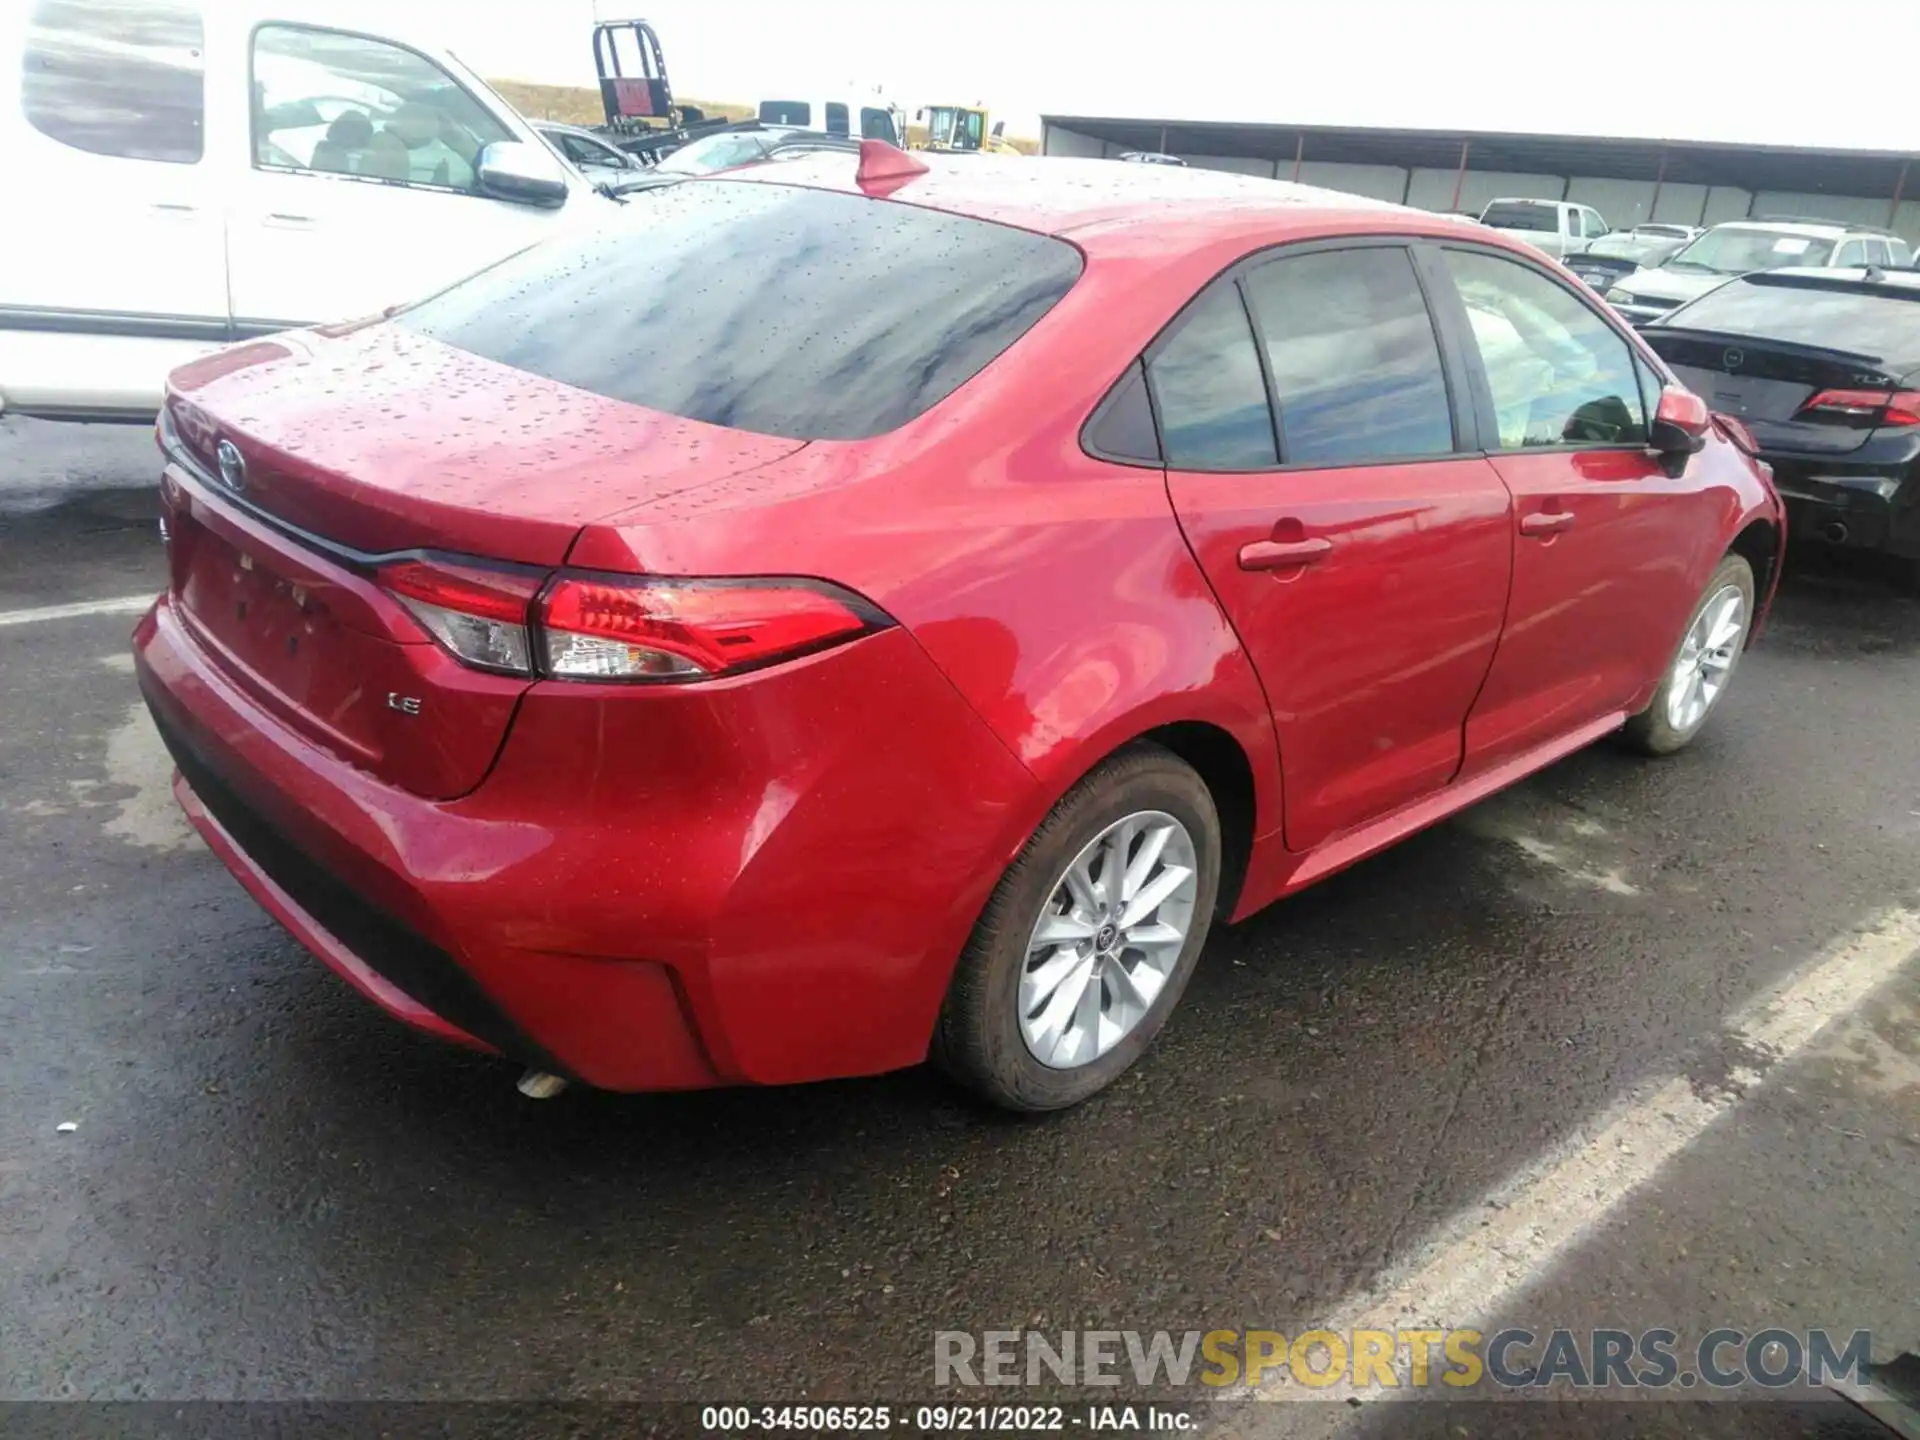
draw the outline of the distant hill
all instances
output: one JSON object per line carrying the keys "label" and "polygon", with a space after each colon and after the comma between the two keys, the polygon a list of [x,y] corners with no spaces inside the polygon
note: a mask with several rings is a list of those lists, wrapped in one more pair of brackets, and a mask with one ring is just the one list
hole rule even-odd
{"label": "distant hill", "polygon": [[[488,82],[521,113],[530,118],[587,126],[599,125],[604,120],[598,90],[589,86],[568,86],[495,79]],[[755,106],[680,97],[678,103],[697,107],[710,117],[723,117],[729,120],[752,119],[756,112]],[[1014,145],[1028,155],[1038,153],[1038,142],[1020,137],[1008,137]],[[909,143],[923,143],[926,137],[924,127],[909,125]]]}

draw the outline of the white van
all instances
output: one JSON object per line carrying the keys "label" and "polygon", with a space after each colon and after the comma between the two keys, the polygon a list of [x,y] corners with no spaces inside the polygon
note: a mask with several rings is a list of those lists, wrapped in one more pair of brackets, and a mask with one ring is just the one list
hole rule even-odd
{"label": "white van", "polygon": [[764,100],[758,105],[757,118],[761,124],[819,131],[832,135],[857,139],[877,138],[901,148],[905,148],[905,110],[876,94],[865,98],[852,97],[835,100],[804,99]]}
{"label": "white van", "polygon": [[612,203],[446,49],[394,31],[391,5],[364,24],[346,18],[342,0],[20,0],[0,6],[0,145],[10,206],[0,229],[0,411],[69,418],[150,418],[169,369],[220,344],[302,324],[362,316],[430,293]]}

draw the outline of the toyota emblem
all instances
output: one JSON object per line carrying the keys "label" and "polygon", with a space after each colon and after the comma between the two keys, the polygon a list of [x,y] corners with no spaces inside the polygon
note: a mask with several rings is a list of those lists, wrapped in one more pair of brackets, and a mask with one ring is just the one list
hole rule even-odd
{"label": "toyota emblem", "polygon": [[243,491],[247,481],[244,457],[231,441],[222,439],[215,448],[220,480],[230,490],[237,493]]}
{"label": "toyota emblem", "polygon": [[1723,354],[1723,364],[1726,370],[1730,371],[1739,369],[1743,363],[1745,358],[1743,351],[1737,348],[1728,348]]}

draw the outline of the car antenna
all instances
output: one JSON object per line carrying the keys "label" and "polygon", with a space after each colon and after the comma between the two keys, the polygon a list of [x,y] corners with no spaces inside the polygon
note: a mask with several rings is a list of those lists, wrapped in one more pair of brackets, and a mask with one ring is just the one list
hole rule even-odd
{"label": "car antenna", "polygon": [[884,196],[916,177],[928,173],[930,168],[924,160],[880,139],[868,138],[861,142],[856,184],[869,193]]}

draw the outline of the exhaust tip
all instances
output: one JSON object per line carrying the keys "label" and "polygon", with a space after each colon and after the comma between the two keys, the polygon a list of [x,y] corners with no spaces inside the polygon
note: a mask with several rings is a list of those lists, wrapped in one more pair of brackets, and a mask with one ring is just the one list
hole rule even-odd
{"label": "exhaust tip", "polygon": [[1826,525],[1821,532],[1824,539],[1829,543],[1840,546],[1846,542],[1850,534],[1848,526],[1844,522],[1834,521]]}
{"label": "exhaust tip", "polygon": [[516,1087],[521,1095],[534,1100],[545,1100],[557,1097],[569,1087],[569,1081],[563,1077],[546,1072],[530,1069],[523,1074]]}

